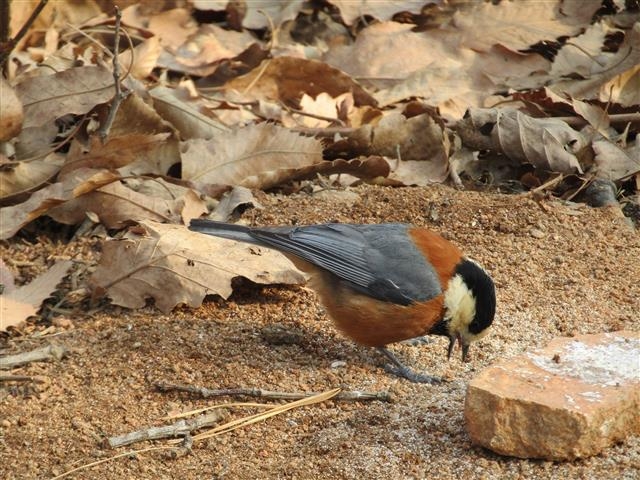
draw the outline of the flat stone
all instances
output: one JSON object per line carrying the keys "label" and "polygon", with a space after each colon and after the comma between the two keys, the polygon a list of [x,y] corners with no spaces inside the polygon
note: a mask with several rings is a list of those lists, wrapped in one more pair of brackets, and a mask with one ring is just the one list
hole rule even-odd
{"label": "flat stone", "polygon": [[486,369],[470,382],[465,401],[465,416],[467,428],[473,442],[501,454],[523,458],[541,458],[549,460],[568,460],[597,454],[610,445],[640,432],[640,333],[625,331],[553,339],[546,348],[503,360]]}

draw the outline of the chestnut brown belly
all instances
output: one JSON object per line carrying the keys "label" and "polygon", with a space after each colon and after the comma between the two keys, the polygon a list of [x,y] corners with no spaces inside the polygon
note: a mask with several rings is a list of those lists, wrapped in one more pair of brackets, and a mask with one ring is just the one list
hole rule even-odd
{"label": "chestnut brown belly", "polygon": [[379,347],[392,343],[424,335],[441,319],[443,311],[443,294],[435,297],[429,301],[406,306],[380,301],[355,291],[331,274],[316,271],[312,277],[310,285],[318,294],[329,316],[340,331],[357,343],[368,346]]}

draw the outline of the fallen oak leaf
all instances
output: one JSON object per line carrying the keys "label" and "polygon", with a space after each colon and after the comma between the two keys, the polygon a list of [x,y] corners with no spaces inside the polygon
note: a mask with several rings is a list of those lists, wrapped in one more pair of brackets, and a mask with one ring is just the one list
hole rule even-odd
{"label": "fallen oak leaf", "polygon": [[320,140],[302,136],[285,128],[264,123],[235,129],[228,133],[215,135],[211,140],[193,139],[182,143],[182,167],[183,179],[190,181],[201,189],[209,185],[239,185],[249,188],[266,189],[271,188],[291,178],[293,171],[322,162],[322,146]]}
{"label": "fallen oak leaf", "polygon": [[265,60],[256,68],[247,74],[227,82],[224,87],[229,99],[238,101],[273,100],[279,100],[290,106],[297,106],[305,93],[314,99],[323,92],[334,98],[344,93],[351,92],[356,106],[368,105],[375,106],[377,101],[358,83],[346,73],[324,62],[293,57],[284,56]]}
{"label": "fallen oak leaf", "polygon": [[63,156],[54,152],[41,159],[30,161],[16,161],[0,162],[0,205],[4,205],[14,203],[23,197],[27,192],[35,190],[47,183],[59,172],[64,160]]}
{"label": "fallen oak leaf", "polygon": [[[162,179],[137,179],[119,179],[71,199],[63,204],[53,208],[47,214],[58,222],[66,224],[78,224],[84,219],[87,212],[92,212],[97,215],[101,223],[110,229],[119,228],[131,223],[146,220],[152,220],[162,222],[173,222],[186,221],[199,216],[207,211],[205,203],[193,189],[167,183]],[[148,184],[157,185],[157,188],[148,188]]]}
{"label": "fallen oak leaf", "polygon": [[6,294],[0,295],[0,331],[6,331],[7,327],[15,326],[24,321],[31,316],[35,315],[44,300],[51,296],[62,279],[67,273],[72,264],[71,260],[57,261],[49,270],[34,279],[31,283],[22,286]]}
{"label": "fallen oak leaf", "polygon": [[577,156],[587,145],[586,137],[574,130],[564,121],[553,118],[534,118],[512,108],[492,109],[470,108],[464,119],[457,123],[456,130],[466,147],[478,150],[490,150],[504,154],[512,160],[531,164],[540,169],[563,173],[582,173],[583,170]]}
{"label": "fallen oak leaf", "polygon": [[103,245],[103,253],[98,266],[89,283],[93,290],[106,293],[115,304],[129,308],[142,308],[151,297],[161,311],[168,312],[177,305],[184,304],[194,308],[200,306],[205,296],[209,294],[217,294],[226,299],[232,292],[231,280],[236,277],[243,277],[260,284],[299,284],[304,282],[304,277],[285,256],[275,251],[228,240],[197,234],[182,226],[161,224],[153,222],[141,222],[138,227],[129,231],[122,239],[106,241]]}
{"label": "fallen oak leaf", "polygon": [[106,68],[90,66],[83,66],[69,69],[55,74],[29,78],[16,85],[15,90],[24,107],[24,119],[23,128],[38,127],[50,122],[66,114],[75,114],[79,115],[87,113],[97,105],[109,101],[113,96],[113,77],[111,72]]}
{"label": "fallen oak leaf", "polygon": [[96,135],[90,136],[86,142],[73,138],[66,161],[61,171],[62,176],[80,168],[100,168],[117,169],[120,174],[166,174],[170,167],[180,162],[177,135],[172,125],[166,121],[136,93],[129,95],[121,104],[105,142]]}

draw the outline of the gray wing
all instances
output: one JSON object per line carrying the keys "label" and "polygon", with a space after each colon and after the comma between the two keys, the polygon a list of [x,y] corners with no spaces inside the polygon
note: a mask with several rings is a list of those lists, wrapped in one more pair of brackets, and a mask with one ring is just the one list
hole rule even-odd
{"label": "gray wing", "polygon": [[442,290],[437,273],[416,247],[407,233],[408,225],[400,224],[358,225],[340,224],[324,224],[298,227],[251,228],[249,234],[257,240],[276,249],[290,253],[330,272],[349,284],[355,290],[380,300],[406,305],[416,302],[426,301],[440,294]]}

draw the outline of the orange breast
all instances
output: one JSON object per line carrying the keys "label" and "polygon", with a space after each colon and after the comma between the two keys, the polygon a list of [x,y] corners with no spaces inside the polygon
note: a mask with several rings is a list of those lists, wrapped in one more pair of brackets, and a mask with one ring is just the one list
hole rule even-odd
{"label": "orange breast", "polygon": [[424,335],[441,318],[443,310],[443,296],[440,295],[428,302],[413,305],[405,306],[379,301],[367,296],[356,293],[347,287],[343,287],[336,289],[339,293],[331,296],[324,295],[320,292],[320,297],[330,316],[340,331],[359,344],[375,347],[379,347],[399,341]]}

